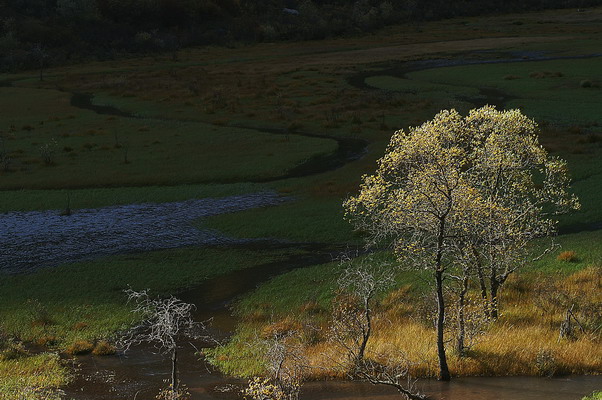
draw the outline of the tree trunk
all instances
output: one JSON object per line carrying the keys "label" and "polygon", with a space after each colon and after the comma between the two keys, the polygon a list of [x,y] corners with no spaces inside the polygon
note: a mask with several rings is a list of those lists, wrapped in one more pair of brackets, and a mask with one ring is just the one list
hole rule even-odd
{"label": "tree trunk", "polygon": [[172,392],[174,393],[174,397],[175,399],[175,394],[177,391],[177,346],[174,346],[172,354],[172,374],[171,378],[172,388]]}
{"label": "tree trunk", "polygon": [[365,352],[366,347],[371,334],[371,315],[369,305],[369,299],[366,299],[364,303],[364,316],[366,324],[363,329],[363,335],[362,342],[359,349],[357,357],[356,364],[357,366],[363,360]]}
{"label": "tree trunk", "polygon": [[481,292],[481,296],[484,301],[488,301],[487,290],[487,289],[483,272],[481,265],[477,266],[477,270],[479,281],[480,288]]}
{"label": "tree trunk", "polygon": [[499,306],[498,301],[499,281],[493,276],[492,275],[491,284],[491,289],[490,312],[490,317],[493,321],[498,319],[498,308]]}
{"label": "tree trunk", "polygon": [[465,306],[465,298],[468,291],[468,285],[469,281],[466,275],[462,280],[462,287],[461,291],[459,295],[458,314],[458,327],[457,348],[457,352],[460,357],[464,356],[465,348],[465,314],[464,310]]}
{"label": "tree trunk", "polygon": [[437,350],[440,370],[438,379],[442,381],[449,381],[451,377],[448,368],[445,349],[444,336],[445,310],[445,306],[443,290],[443,274],[444,270],[443,263],[443,252],[445,229],[445,215],[439,221],[439,225],[437,241],[437,251],[435,263],[435,273],[437,300],[437,306],[438,310],[437,315]]}
{"label": "tree trunk", "polygon": [[487,288],[484,275],[483,266],[480,260],[478,252],[473,248],[473,254],[475,258],[476,262],[476,269],[478,277],[482,301],[483,299],[483,304],[485,308],[485,314],[487,318],[490,318],[490,308],[488,305],[489,300],[488,297]]}
{"label": "tree trunk", "polygon": [[437,296],[438,311],[437,318],[437,348],[439,363],[439,375],[438,379],[442,381],[449,381],[451,377],[450,376],[449,369],[447,363],[444,342],[444,332],[445,312],[445,308],[443,290],[443,271],[439,269],[435,272]]}

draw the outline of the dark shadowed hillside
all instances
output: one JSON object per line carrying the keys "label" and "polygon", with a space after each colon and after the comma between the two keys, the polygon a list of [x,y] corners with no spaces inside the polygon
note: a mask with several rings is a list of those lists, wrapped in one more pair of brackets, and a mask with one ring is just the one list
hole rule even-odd
{"label": "dark shadowed hillside", "polygon": [[453,17],[571,7],[580,8],[602,4],[601,0],[523,0],[489,1],[469,0],[455,1],[433,0],[264,0],[128,0],[7,0],[0,3],[0,70],[8,71],[39,66],[41,61],[46,64],[57,65],[88,59],[110,59],[127,53],[174,52],[183,47],[202,44],[229,45],[242,42],[318,39],[373,31],[386,25],[412,23],[419,29],[421,21]]}

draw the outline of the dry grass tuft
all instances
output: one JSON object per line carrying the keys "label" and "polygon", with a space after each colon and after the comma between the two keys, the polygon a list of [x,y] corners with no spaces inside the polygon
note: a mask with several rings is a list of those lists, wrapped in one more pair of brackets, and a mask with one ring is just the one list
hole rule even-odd
{"label": "dry grass tuft", "polygon": [[106,340],[102,340],[98,342],[97,342],[92,351],[92,355],[93,354],[97,356],[103,356],[112,355],[116,353],[116,348],[108,342]]}
{"label": "dry grass tuft", "polygon": [[50,346],[55,345],[58,341],[57,337],[53,335],[44,335],[35,339],[35,344],[39,346]]}
{"label": "dry grass tuft", "polygon": [[87,354],[93,351],[94,347],[94,344],[88,341],[84,340],[78,340],[66,348],[65,352],[70,355],[78,355]]}
{"label": "dry grass tuft", "polygon": [[561,261],[570,262],[574,262],[578,261],[578,259],[575,251],[563,251],[557,256],[557,260]]}
{"label": "dry grass tuft", "polygon": [[300,307],[300,311],[305,314],[310,315],[320,314],[325,312],[326,311],[318,302],[314,301],[310,301],[306,303],[305,303]]}
{"label": "dry grass tuft", "polygon": [[302,329],[302,325],[298,322],[289,317],[286,317],[283,319],[275,322],[268,325],[264,326],[261,332],[261,337],[266,338],[283,337],[290,333],[298,332]]}
{"label": "dry grass tuft", "polygon": [[73,325],[72,330],[76,331],[80,331],[84,330],[88,328],[88,324],[84,322],[78,322]]}

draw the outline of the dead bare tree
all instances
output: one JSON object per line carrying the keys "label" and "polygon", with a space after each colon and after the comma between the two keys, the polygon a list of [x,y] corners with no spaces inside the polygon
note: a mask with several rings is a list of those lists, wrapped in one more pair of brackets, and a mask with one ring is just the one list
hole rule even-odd
{"label": "dead bare tree", "polygon": [[47,57],[48,59],[48,54],[45,50],[41,43],[36,43],[34,47],[32,48],[31,53],[34,58],[38,61],[39,65],[39,81],[43,81],[44,62]]}
{"label": "dead bare tree", "polygon": [[421,394],[416,387],[416,380],[412,378],[409,372],[411,364],[403,355],[394,367],[384,365],[372,360],[363,360],[361,368],[358,371],[359,376],[365,379],[372,384],[377,385],[384,385],[393,387],[408,400],[426,400],[430,398],[427,395]]}
{"label": "dead bare tree", "polygon": [[365,356],[365,351],[373,329],[373,305],[375,296],[391,286],[394,282],[391,266],[384,264],[376,266],[372,258],[368,257],[354,266],[349,259],[341,259],[342,265],[348,265],[338,279],[339,294],[335,299],[333,306],[333,315],[330,339],[346,352],[351,370],[360,365]]}
{"label": "dead bare tree", "polygon": [[119,342],[124,351],[129,350],[131,346],[146,343],[153,344],[159,352],[171,355],[171,380],[169,400],[175,400],[180,398],[179,383],[177,373],[178,347],[178,340],[184,338],[196,338],[207,337],[201,334],[205,331],[204,323],[194,321],[191,314],[195,307],[193,304],[186,303],[172,296],[167,298],[149,297],[148,289],[141,291],[135,291],[130,288],[125,290],[128,300],[137,304],[132,312],[141,316],[142,321],[127,332]]}
{"label": "dead bare tree", "polygon": [[308,362],[303,353],[303,348],[299,341],[298,332],[292,331],[282,335],[274,335],[267,339],[261,340],[260,347],[262,350],[266,369],[268,373],[266,378],[255,377],[250,380],[247,387],[243,390],[243,394],[255,400],[298,400],[301,388],[305,375],[305,371],[308,367]]}
{"label": "dead bare tree", "polygon": [[[338,279],[339,295],[335,298],[329,339],[335,343],[346,355],[345,360],[337,363],[344,373],[352,379],[364,379],[373,384],[381,384],[395,387],[406,399],[415,400],[424,400],[428,398],[416,390],[414,381],[409,373],[409,364],[404,357],[400,357],[400,361],[391,366],[380,363],[366,357],[366,350],[373,331],[374,302],[376,296],[392,286],[395,282],[392,266],[387,263],[377,263],[372,257],[368,257],[352,266],[349,259],[342,259],[342,264],[349,264],[343,271]],[[376,355],[376,359],[383,358],[382,355]]]}

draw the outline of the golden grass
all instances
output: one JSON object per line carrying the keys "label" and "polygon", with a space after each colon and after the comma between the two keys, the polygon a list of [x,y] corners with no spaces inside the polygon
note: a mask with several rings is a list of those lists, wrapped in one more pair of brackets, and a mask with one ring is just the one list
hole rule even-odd
{"label": "golden grass", "polygon": [[84,340],[77,340],[79,341],[75,341],[72,345],[68,346],[65,352],[70,355],[75,355],[86,354],[92,352],[94,348],[94,344],[88,341]]}
{"label": "golden grass", "polygon": [[93,354],[97,356],[103,356],[112,355],[116,353],[116,348],[108,342],[105,340],[101,340],[96,343],[93,350],[92,349],[92,354]]}
{"label": "golden grass", "polygon": [[[447,351],[450,370],[453,376],[512,375],[588,374],[602,373],[602,340],[600,333],[579,333],[575,339],[559,339],[559,327],[567,310],[562,305],[546,306],[545,313],[537,302],[540,275],[511,278],[501,296],[501,316],[467,353],[464,357],[457,356],[450,346]],[[410,361],[412,375],[423,377],[435,377],[438,371],[434,325],[415,319],[418,302],[408,294],[409,287],[403,287],[389,293],[378,305],[373,322],[373,334],[367,347],[367,356],[383,364],[395,365],[405,360]],[[602,268],[588,267],[569,276],[545,282],[550,292],[558,292],[561,287],[567,298],[578,299],[582,307],[602,304]],[[327,327],[321,323],[321,340],[305,348],[305,355],[314,368],[310,370],[308,379],[343,378],[344,374],[340,367],[345,364],[345,352],[335,343],[326,340]],[[284,327],[291,331],[300,324],[289,317],[283,319],[263,326],[263,332],[272,332]]]}
{"label": "golden grass", "polygon": [[563,251],[557,256],[557,260],[561,261],[572,262],[577,260],[577,256],[575,251]]}

